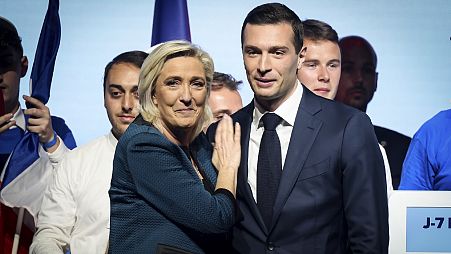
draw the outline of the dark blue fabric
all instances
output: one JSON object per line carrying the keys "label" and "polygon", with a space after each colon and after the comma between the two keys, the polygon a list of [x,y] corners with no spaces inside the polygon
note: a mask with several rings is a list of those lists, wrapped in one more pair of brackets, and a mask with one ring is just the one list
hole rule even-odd
{"label": "dark blue fabric", "polygon": [[[12,149],[9,151],[9,155],[14,150],[14,156],[12,156],[5,170],[5,173],[2,184],[1,189],[5,187],[16,177],[26,170],[33,162],[39,158],[39,143],[38,136],[33,133],[28,132],[19,140],[15,138],[17,141],[14,146],[11,142],[8,146]],[[55,131],[69,149],[72,149],[76,147],[76,143],[71,131],[63,119],[52,115],[52,126]],[[3,144],[2,136],[0,136],[0,142]],[[19,127],[14,129],[20,129]]]}
{"label": "dark blue fabric", "polygon": [[156,0],[155,2],[152,35],[152,40],[151,45],[153,46],[160,43],[172,40],[182,40],[191,41],[188,12],[187,5],[187,0]]}
{"label": "dark blue fabric", "polygon": [[31,96],[39,100],[45,104],[48,102],[50,95],[50,90],[54,67],[59,46],[60,43],[61,31],[60,21],[58,13],[59,5],[59,0],[49,0],[49,4],[42,28],[37,48],[30,77],[32,86],[32,91]]}
{"label": "dark blue fabric", "polygon": [[1,142],[0,149],[0,175],[3,170],[5,164],[11,152],[14,148],[16,144],[20,141],[24,134],[24,131],[20,128],[11,128],[13,129],[9,129],[4,132],[0,133],[0,144]]}
{"label": "dark blue fabric", "polygon": [[[117,145],[113,165],[113,172],[110,191],[111,211],[111,224],[109,242],[109,253],[155,253],[158,247],[162,245],[194,253],[229,253],[227,233],[235,221],[235,204],[231,194],[224,194],[225,190],[212,193],[206,190],[193,167],[191,162],[181,147],[172,143],[153,127],[144,123],[142,118],[138,116],[134,123],[129,126]],[[211,163],[212,147],[202,132],[190,145],[191,154],[197,156],[198,166],[202,167],[205,176],[212,184],[216,185],[216,171]]]}

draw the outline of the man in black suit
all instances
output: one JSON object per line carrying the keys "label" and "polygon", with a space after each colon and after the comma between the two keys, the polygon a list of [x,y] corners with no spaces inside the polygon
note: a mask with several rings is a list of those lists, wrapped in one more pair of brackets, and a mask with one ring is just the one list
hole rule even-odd
{"label": "man in black suit", "polygon": [[[231,117],[240,123],[242,132],[242,153],[237,186],[237,202],[244,218],[235,225],[233,232],[233,248],[240,253],[388,253],[388,215],[384,166],[372,125],[367,115],[355,109],[315,95],[297,81],[296,73],[303,60],[301,50],[303,42],[302,24],[298,16],[286,6],[277,2],[256,7],[247,16],[242,27],[241,38],[244,63],[248,80],[254,93],[254,100]],[[211,138],[216,126],[214,123],[208,133]]]}
{"label": "man in black suit", "polygon": [[[337,94],[335,100],[339,101],[365,112],[368,104],[372,99],[377,87],[378,72],[376,72],[377,62],[377,57],[373,48],[369,42],[363,38],[358,36],[350,36],[340,39],[339,43],[342,57],[342,63],[341,76]],[[411,138],[392,130],[374,125],[375,132],[379,143],[385,148],[390,166],[392,178],[393,188],[398,189],[400,180],[403,162],[410,144]]]}

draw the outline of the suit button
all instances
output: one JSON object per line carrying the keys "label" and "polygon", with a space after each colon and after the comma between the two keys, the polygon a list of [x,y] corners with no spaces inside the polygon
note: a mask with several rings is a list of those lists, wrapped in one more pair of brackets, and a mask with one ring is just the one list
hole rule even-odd
{"label": "suit button", "polygon": [[273,251],[275,247],[273,243],[272,242],[268,242],[267,245],[267,250],[269,251]]}

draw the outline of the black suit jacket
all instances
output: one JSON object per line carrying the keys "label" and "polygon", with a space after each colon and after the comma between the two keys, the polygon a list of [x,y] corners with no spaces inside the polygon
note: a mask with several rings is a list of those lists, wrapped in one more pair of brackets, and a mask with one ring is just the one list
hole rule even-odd
{"label": "black suit jacket", "polygon": [[411,138],[395,131],[385,128],[377,126],[374,126],[374,128],[378,141],[384,148],[386,152],[390,167],[393,187],[396,191],[398,189],[402,172],[402,166],[408,150],[411,140]]}
{"label": "black suit jacket", "polygon": [[[298,109],[273,212],[273,223],[270,228],[266,228],[252,195],[248,182],[248,145],[254,105],[250,104],[231,117],[241,125],[242,157],[238,175],[237,200],[244,219],[235,226],[233,232],[233,245],[238,253],[335,253],[388,253],[388,216],[385,173],[383,161],[371,121],[366,114],[352,108],[315,95],[304,87],[302,99]],[[209,128],[209,137],[212,139],[216,124]]]}

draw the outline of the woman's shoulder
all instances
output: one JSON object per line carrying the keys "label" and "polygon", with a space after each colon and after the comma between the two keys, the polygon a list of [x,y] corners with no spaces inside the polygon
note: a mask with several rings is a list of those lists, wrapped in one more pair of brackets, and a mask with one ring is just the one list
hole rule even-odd
{"label": "woman's shoulder", "polygon": [[146,121],[139,115],[135,120],[135,121],[130,124],[125,132],[120,139],[118,143],[122,143],[139,142],[144,142],[148,144],[156,143],[160,143],[164,139],[159,131],[150,123]]}

